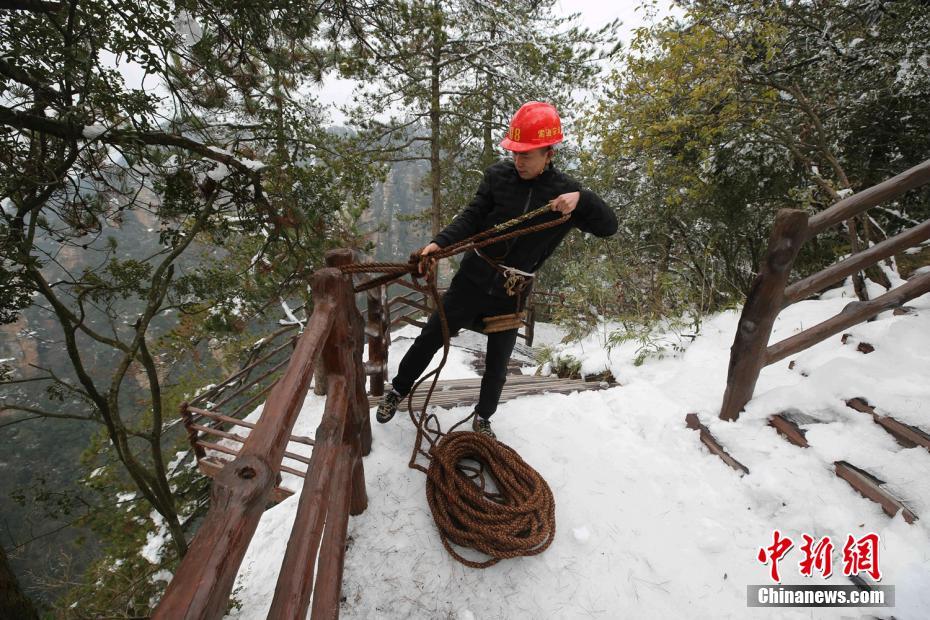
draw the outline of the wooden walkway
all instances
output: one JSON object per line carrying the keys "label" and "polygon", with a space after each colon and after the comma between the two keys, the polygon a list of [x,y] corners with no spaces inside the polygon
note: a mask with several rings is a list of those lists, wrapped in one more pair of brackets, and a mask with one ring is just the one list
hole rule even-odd
{"label": "wooden walkway", "polygon": [[[567,394],[578,391],[606,389],[618,385],[604,381],[586,381],[579,379],[564,379],[556,376],[546,377],[527,375],[509,375],[501,396],[500,403],[520,397],[546,393]],[[477,404],[481,377],[438,381],[429,405],[447,408]],[[417,390],[413,399],[413,406],[417,411],[421,408],[429,387],[429,381],[425,381]],[[407,411],[407,399],[404,399],[398,409],[402,411]]]}

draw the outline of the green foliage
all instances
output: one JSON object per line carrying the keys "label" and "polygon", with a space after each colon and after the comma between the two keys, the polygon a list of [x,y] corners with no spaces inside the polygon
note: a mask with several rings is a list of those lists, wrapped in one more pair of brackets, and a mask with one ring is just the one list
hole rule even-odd
{"label": "green foliage", "polygon": [[[701,320],[699,314],[686,317],[675,317],[645,322],[641,320],[621,321],[621,328],[611,331],[607,339],[607,347],[609,351],[626,343],[633,343],[635,347],[633,362],[635,366],[641,366],[647,359],[661,359],[672,353],[680,353],[684,351],[683,338],[688,336],[692,339],[700,332]],[[685,329],[692,333],[684,334]]]}
{"label": "green foliage", "polygon": [[[54,605],[56,615],[71,618],[95,618],[112,616],[116,610],[127,617],[147,616],[150,612],[152,601],[158,601],[178,563],[178,558],[168,550],[167,532],[161,519],[133,490],[133,485],[127,480],[120,464],[107,448],[108,437],[101,432],[82,455],[82,465],[88,473],[83,478],[83,488],[94,493],[98,503],[87,510],[78,523],[93,532],[100,548],[97,556],[81,577]],[[202,497],[207,485],[189,459],[177,466],[169,475],[172,486],[175,490],[179,511],[187,520],[202,510]],[[165,537],[165,548],[156,555],[154,547],[144,558],[140,551],[147,546],[150,536]]]}
{"label": "green foliage", "polygon": [[[608,82],[606,96],[595,103],[585,123],[586,133],[596,139],[596,148],[581,155],[582,175],[610,201],[623,205],[624,242],[633,250],[624,258],[635,298],[621,300],[618,314],[657,315],[712,311],[742,300],[750,288],[766,247],[772,218],[779,208],[791,207],[816,212],[838,200],[843,190],[865,188],[927,158],[926,143],[915,149],[914,136],[930,134],[930,119],[922,102],[930,93],[930,76],[914,64],[914,57],[927,57],[930,16],[920,2],[892,2],[888,8],[874,4],[747,2],[682,2],[682,20],[669,18],[638,30],[627,54]],[[906,197],[888,211],[873,210],[872,241],[878,227],[890,235],[909,221],[925,219],[928,189]],[[835,231],[805,246],[795,266],[801,276],[818,269],[848,250],[848,243]]]}
{"label": "green foliage", "polygon": [[551,372],[562,378],[581,379],[581,372],[582,361],[570,355],[562,354],[552,347],[548,346],[543,346],[536,350],[535,357],[536,362],[541,366],[549,363]]}
{"label": "green foliage", "polygon": [[[92,487],[102,480],[137,494],[140,514],[115,512],[99,530],[119,532],[117,524],[156,511],[164,520],[170,555],[182,555],[186,545],[181,517],[188,501],[164,472],[171,439],[162,437],[162,425],[176,415],[177,395],[171,384],[192,364],[215,367],[196,358],[235,348],[251,321],[268,322],[261,314],[284,297],[307,297],[307,277],[322,264],[324,251],[337,245],[361,245],[358,224],[379,166],[351,148],[347,137],[326,131],[327,117],[308,93],[341,54],[346,22],[358,9],[348,0],[318,6],[298,3],[89,0],[82,3],[13,8],[0,12],[0,295],[0,323],[40,316],[51,344],[62,351],[44,370],[20,369],[20,377],[3,368],[3,382],[29,377],[28,389],[4,386],[3,402],[42,415],[64,415],[102,425],[106,430],[91,451],[115,474],[87,480]],[[145,585],[144,565],[128,560],[118,574],[138,586],[120,613],[146,614],[151,588]],[[103,562],[95,567],[85,592],[122,585]],[[111,557],[134,556],[142,536],[130,531],[106,550]],[[86,608],[88,616],[112,616],[122,603],[102,598]],[[145,73],[144,84],[127,84],[114,65],[128,65],[132,73]]]}

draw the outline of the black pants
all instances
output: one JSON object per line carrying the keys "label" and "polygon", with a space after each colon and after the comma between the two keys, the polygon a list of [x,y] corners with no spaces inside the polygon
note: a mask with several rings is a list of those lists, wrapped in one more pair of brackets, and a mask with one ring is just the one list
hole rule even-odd
{"label": "black pants", "polygon": [[[464,278],[456,278],[443,296],[442,301],[450,333],[482,323],[480,318],[516,312],[516,298],[492,295]],[[485,372],[482,378],[479,399],[476,410],[480,416],[487,419],[495,412],[506,378],[508,362],[517,338],[517,329],[488,334]],[[415,382],[423,373],[435,354],[442,346],[442,330],[438,312],[434,312],[429,318],[426,325],[402,359],[397,374],[392,381],[393,388],[402,395],[406,396]]]}

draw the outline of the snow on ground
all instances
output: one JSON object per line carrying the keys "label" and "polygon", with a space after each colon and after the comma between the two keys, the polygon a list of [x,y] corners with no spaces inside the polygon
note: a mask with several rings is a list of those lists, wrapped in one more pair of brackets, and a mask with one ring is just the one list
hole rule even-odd
{"label": "snow on ground", "polygon": [[[876,321],[853,327],[847,345],[837,336],[763,371],[753,400],[736,424],[717,420],[738,313],[733,310],[705,319],[698,337],[676,339],[682,350],[634,366],[638,345],[628,341],[607,351],[603,331],[580,344],[558,345],[562,333],[553,326],[537,326],[537,335],[557,351],[583,360],[586,373],[610,369],[621,385],[610,390],[526,397],[502,404],[492,421],[499,438],[514,448],[545,477],[555,494],[557,533],[551,548],[539,556],[506,561],[482,571],[456,563],[442,548],[425,499],[424,475],[407,467],[415,431],[404,413],[385,426],[373,423],[373,450],[364,460],[369,506],[364,514],[350,519],[341,614],[343,618],[793,618],[930,618],[930,454],[921,448],[903,449],[867,416],[846,407],[843,400],[860,395],[886,414],[930,430],[930,294],[909,303],[918,313],[904,316],[881,315]],[[894,609],[748,609],[746,585],[769,584],[769,567],[757,561],[758,549],[771,545],[775,528],[796,543],[779,565],[783,584],[850,584],[842,574],[842,547],[848,535],[880,534],[881,584],[897,587]],[[297,505],[296,495],[265,513],[240,570],[233,595],[242,605],[230,618],[265,618]],[[899,516],[892,519],[833,474],[832,463],[842,458],[877,475],[922,518],[910,526]],[[773,343],[837,313],[853,296],[848,286],[788,308],[776,322]],[[798,574],[803,533],[834,540],[834,575],[828,580]],[[705,450],[683,420],[694,411],[733,455],[752,471],[743,478]],[[784,410],[806,414],[809,449],[793,447],[766,424],[767,416]],[[295,434],[312,435],[321,415],[324,398],[308,395]],[[453,348],[442,378],[474,376],[466,349]],[[416,330],[395,333],[389,359],[392,374]],[[470,413],[466,407],[440,414],[450,422]],[[453,343],[472,347],[479,337],[468,333]],[[872,343],[876,351],[867,355],[855,350],[858,342]]]}

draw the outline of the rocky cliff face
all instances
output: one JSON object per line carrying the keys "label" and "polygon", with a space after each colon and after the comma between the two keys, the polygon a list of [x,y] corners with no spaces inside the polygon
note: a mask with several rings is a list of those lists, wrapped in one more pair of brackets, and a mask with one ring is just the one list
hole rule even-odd
{"label": "rocky cliff face", "polygon": [[370,231],[370,238],[375,243],[374,258],[387,261],[404,261],[411,251],[426,244],[429,240],[428,219],[412,219],[427,212],[431,203],[424,184],[427,168],[424,162],[399,162],[393,166],[384,182],[376,184],[372,192],[371,207],[363,218],[362,224],[366,230]]}

